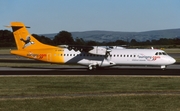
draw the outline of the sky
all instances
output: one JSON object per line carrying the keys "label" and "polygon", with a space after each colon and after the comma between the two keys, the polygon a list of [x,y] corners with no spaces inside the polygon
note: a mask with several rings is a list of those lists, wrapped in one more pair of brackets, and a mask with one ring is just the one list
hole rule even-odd
{"label": "sky", "polygon": [[96,30],[115,31],[138,32],[154,30],[173,29],[180,28],[180,0],[0,0],[0,30],[6,30],[5,25],[9,25],[13,21],[18,21],[23,22],[26,26],[30,26],[29,32],[36,34],[42,34],[57,33],[63,30],[70,32],[79,31],[89,31]]}

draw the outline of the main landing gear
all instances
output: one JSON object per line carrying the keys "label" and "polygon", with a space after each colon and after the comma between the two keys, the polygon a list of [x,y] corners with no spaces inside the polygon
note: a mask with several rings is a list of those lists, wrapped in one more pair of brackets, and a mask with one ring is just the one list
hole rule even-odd
{"label": "main landing gear", "polygon": [[95,64],[97,65],[89,65],[88,70],[93,71],[93,70],[97,70],[99,67],[99,65]]}

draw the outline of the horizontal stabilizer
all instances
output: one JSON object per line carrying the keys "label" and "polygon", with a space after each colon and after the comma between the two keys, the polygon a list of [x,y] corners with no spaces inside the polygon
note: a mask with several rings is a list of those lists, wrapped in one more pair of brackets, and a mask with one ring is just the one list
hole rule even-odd
{"label": "horizontal stabilizer", "polygon": [[[16,27],[20,28],[24,26],[4,26],[7,28]],[[29,26],[25,26],[25,28],[31,28]]]}

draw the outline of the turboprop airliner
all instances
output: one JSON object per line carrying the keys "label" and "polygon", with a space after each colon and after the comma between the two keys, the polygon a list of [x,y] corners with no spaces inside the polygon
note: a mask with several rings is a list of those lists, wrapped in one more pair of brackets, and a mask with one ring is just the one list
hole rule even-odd
{"label": "turboprop airliner", "polygon": [[77,64],[87,66],[88,70],[93,70],[97,69],[101,67],[107,67],[119,65],[119,66],[126,65],[134,66],[138,65],[143,66],[158,66],[162,69],[165,69],[167,65],[170,65],[176,62],[176,60],[168,55],[167,53],[162,50],[152,49],[127,49],[119,47],[112,47],[90,46],[85,46],[65,45],[53,46],[41,43],[30,34],[26,28],[30,28],[26,26],[21,22],[11,22],[9,27],[12,27],[13,32],[17,47],[17,50],[11,50],[11,54],[13,54],[21,56],[28,58],[46,62],[58,64]]}

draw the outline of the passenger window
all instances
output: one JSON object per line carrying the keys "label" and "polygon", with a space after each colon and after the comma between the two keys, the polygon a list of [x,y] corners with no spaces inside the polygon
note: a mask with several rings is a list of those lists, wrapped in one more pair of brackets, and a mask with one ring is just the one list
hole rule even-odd
{"label": "passenger window", "polygon": [[158,55],[158,52],[156,52],[155,55]]}
{"label": "passenger window", "polygon": [[159,51],[159,55],[162,55],[161,51],[160,53]]}

